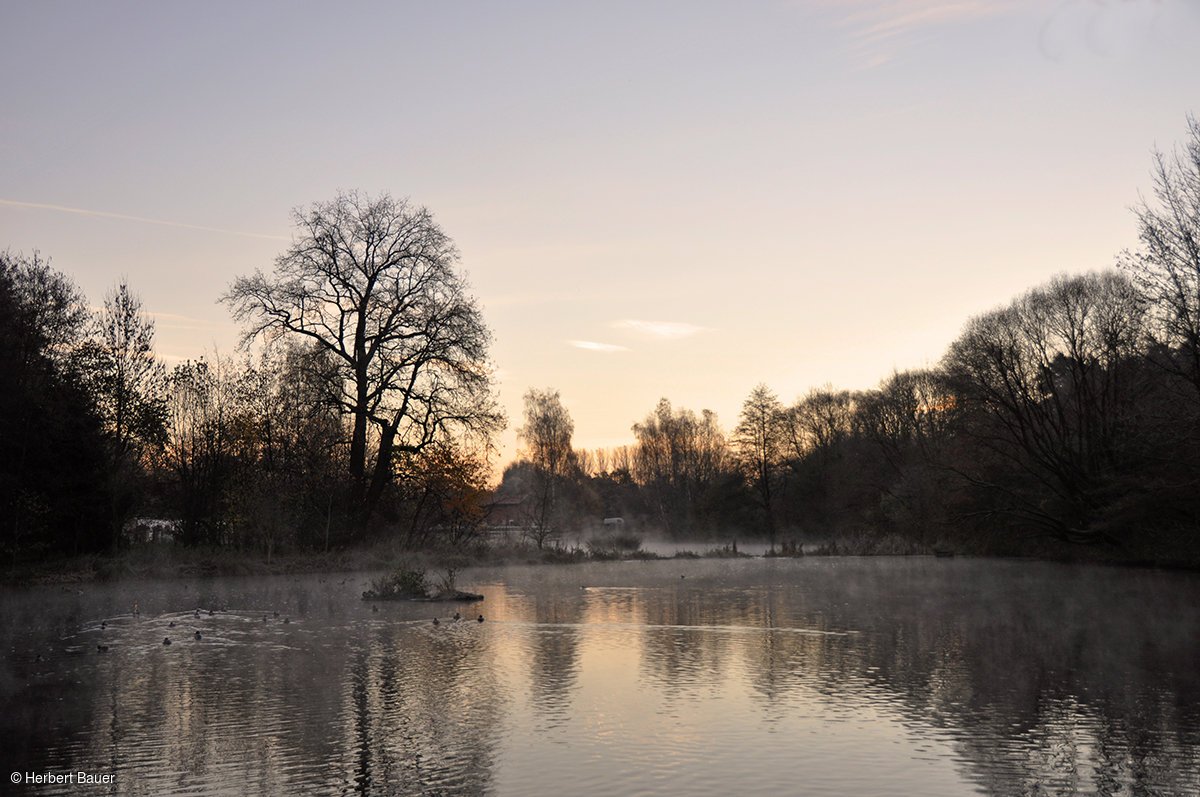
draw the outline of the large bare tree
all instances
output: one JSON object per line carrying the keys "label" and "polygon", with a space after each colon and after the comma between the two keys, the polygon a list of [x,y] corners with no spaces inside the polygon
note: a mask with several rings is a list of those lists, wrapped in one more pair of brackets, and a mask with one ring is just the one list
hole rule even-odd
{"label": "large bare tree", "polygon": [[[978,468],[977,462],[959,471],[975,484],[1001,496],[1001,510],[1042,528],[1065,541],[1090,542],[1105,537],[1095,526],[1133,458],[1130,436],[1143,409],[1138,345],[1143,336],[1144,312],[1133,285],[1120,273],[1105,272],[1059,277],[1005,306],[972,319],[943,361],[957,394],[955,400],[970,417],[966,433],[979,448],[1011,466],[1007,482],[987,481],[969,472]],[[1015,477],[1022,474],[1034,486],[1017,490]]]}
{"label": "large bare tree", "polygon": [[237,279],[223,298],[237,320],[245,323],[244,344],[262,335],[283,334],[305,338],[327,353],[332,366],[328,381],[331,396],[349,420],[348,471],[352,501],[359,523],[366,522],[393,476],[394,457],[402,453],[414,454],[455,434],[477,435],[485,439],[504,424],[493,397],[488,349],[491,337],[463,276],[455,269],[460,255],[428,210],[384,194],[375,198],[353,191],[293,212],[296,231],[292,245],[277,258],[272,276],[259,273]]}

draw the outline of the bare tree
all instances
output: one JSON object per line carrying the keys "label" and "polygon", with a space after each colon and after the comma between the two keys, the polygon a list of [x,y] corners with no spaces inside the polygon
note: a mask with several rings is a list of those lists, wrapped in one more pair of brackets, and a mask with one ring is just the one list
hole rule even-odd
{"label": "bare tree", "polygon": [[606,457],[608,468],[605,470],[610,474],[631,474],[634,467],[633,463],[635,458],[634,451],[631,446],[619,446],[607,450]]}
{"label": "bare tree", "polygon": [[877,389],[864,392],[859,397],[855,411],[855,431],[876,443],[890,468],[897,474],[903,474],[909,467],[908,458],[915,456],[929,463],[936,455],[936,450],[948,435],[953,419],[956,404],[944,373],[938,370],[914,370],[894,373],[882,381]]}
{"label": "bare tree", "polygon": [[341,417],[327,399],[328,354],[294,336],[261,348],[257,361],[247,357],[237,370],[229,374],[234,449],[238,458],[237,474],[231,485],[230,507],[238,520],[237,542],[262,545],[270,559],[276,545],[302,540],[329,549],[330,518],[339,474],[344,468]]}
{"label": "bare tree", "polygon": [[211,363],[203,358],[176,364],[168,380],[168,441],[163,452],[163,465],[174,475],[176,496],[176,511],[181,522],[182,541],[188,544],[226,545],[230,542],[229,495],[236,476],[236,406],[233,364],[226,358],[215,357]]}
{"label": "bare tree", "polygon": [[68,277],[52,268],[49,261],[36,251],[28,256],[5,251],[0,253],[0,277],[17,292],[18,307],[9,309],[12,323],[27,333],[13,338],[10,345],[16,349],[9,354],[28,364],[40,353],[51,358],[59,366],[68,367],[68,361],[77,351],[85,334],[89,315],[85,298],[80,290]]}
{"label": "bare tree", "polygon": [[1183,147],[1168,154],[1155,151],[1153,174],[1155,204],[1143,200],[1134,209],[1138,219],[1141,247],[1137,252],[1124,252],[1117,261],[1150,300],[1154,332],[1160,346],[1155,359],[1192,384],[1200,400],[1200,122],[1194,117],[1188,117],[1189,138]]}
{"label": "bare tree", "polygon": [[103,425],[109,459],[106,470],[110,501],[110,520],[113,543],[119,544],[121,530],[147,494],[142,482],[148,457],[165,443],[167,410],[165,393],[166,371],[153,355],[154,322],[143,312],[141,299],[123,281],[106,294],[103,305],[93,318],[93,335],[76,353]]}
{"label": "bare tree", "polygon": [[577,471],[582,477],[591,477],[595,475],[599,472],[597,468],[599,458],[596,452],[583,449],[575,449],[573,452],[574,464]]}
{"label": "bare tree", "polygon": [[843,495],[837,488],[847,480],[838,478],[837,470],[841,465],[849,439],[853,431],[854,419],[858,406],[858,397],[847,390],[836,390],[830,385],[811,390],[790,407],[783,410],[782,419],[789,470],[789,494],[800,501],[792,505],[802,509],[794,517],[804,517],[809,523],[829,525],[837,513],[834,507],[836,496]]}
{"label": "bare tree", "polygon": [[814,453],[828,460],[837,444],[851,433],[856,406],[854,398],[849,391],[837,390],[828,385],[822,388],[814,389],[784,413],[784,419],[788,446],[793,457],[799,459]]}
{"label": "bare tree", "polygon": [[332,397],[350,421],[348,475],[358,524],[365,524],[392,478],[396,454],[418,452],[460,433],[486,439],[504,424],[494,401],[488,353],[490,334],[463,278],[455,269],[459,256],[453,244],[428,211],[385,194],[375,198],[352,192],[292,213],[298,231],[292,244],[277,260],[271,277],[259,273],[236,280],[223,298],[237,320],[245,323],[244,344],[264,334],[281,333],[305,338],[329,354],[333,367],[329,382]]}
{"label": "bare tree", "polygon": [[765,515],[771,551],[774,551],[776,531],[773,501],[773,492],[782,456],[786,432],[783,407],[775,394],[764,384],[758,384],[743,404],[738,426],[734,430],[733,443],[739,465],[757,494]]}
{"label": "bare tree", "polygon": [[126,281],[122,281],[106,294],[103,305],[96,318],[96,361],[93,365],[93,378],[96,383],[97,403],[118,460],[126,458],[139,459],[146,446],[159,446],[165,441],[166,429],[165,370],[153,355],[154,321],[143,313],[141,298],[131,292]]}
{"label": "bare tree", "polygon": [[988,488],[1004,496],[1006,510],[1067,541],[1092,541],[1100,537],[1093,525],[1114,477],[1130,462],[1125,443],[1135,423],[1141,388],[1137,375],[1144,316],[1131,282],[1116,272],[1056,278],[1049,285],[1031,291],[1008,306],[974,318],[946,356],[945,365],[964,410],[973,414],[968,433],[984,449],[1012,466],[1037,488],[1023,492],[1013,484],[989,483]]}
{"label": "bare tree", "polygon": [[712,485],[723,471],[728,454],[725,439],[714,413],[705,409],[699,417],[689,409],[673,410],[669,401],[664,397],[643,422],[632,427],[637,440],[634,456],[634,474],[656,508],[660,521],[669,533],[676,534],[695,530],[701,495]]}
{"label": "bare tree", "polygon": [[530,388],[524,396],[524,426],[518,430],[518,436],[525,443],[524,456],[534,466],[536,499],[531,535],[540,549],[553,530],[552,523],[559,484],[567,475],[572,462],[571,440],[574,425],[569,413],[562,404],[559,392],[550,389],[540,390]]}

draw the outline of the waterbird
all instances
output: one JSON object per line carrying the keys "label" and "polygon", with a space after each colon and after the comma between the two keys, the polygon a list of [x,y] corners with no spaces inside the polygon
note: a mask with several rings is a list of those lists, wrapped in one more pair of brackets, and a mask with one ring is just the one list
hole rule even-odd
{"label": "waterbird", "polygon": [[169,623],[169,627],[172,628],[174,628],[176,624],[175,623],[174,621],[170,621]]}
{"label": "waterbird", "polygon": [[97,651],[101,653],[109,651],[109,646],[100,644],[97,644]]}
{"label": "waterbird", "polygon": [[101,625],[101,629],[103,630],[106,629],[107,625],[106,621],[102,621]]}
{"label": "waterbird", "polygon": [[280,618],[279,617],[279,613],[276,609],[273,614],[276,619]]}
{"label": "waterbird", "polygon": [[459,621],[461,618],[460,612],[456,611],[455,612],[452,619],[455,621]]}
{"label": "waterbird", "polygon": [[268,621],[268,617],[265,613],[262,618],[262,622],[266,623]]}
{"label": "waterbird", "polygon": [[200,615],[200,611],[197,607],[194,611],[194,617],[199,620]]}
{"label": "waterbird", "polygon": [[289,617],[285,617],[283,620],[284,625],[285,624],[289,624],[290,623],[290,619]]}
{"label": "waterbird", "polygon": [[477,618],[477,622],[482,623],[484,622],[484,616],[480,613]]}
{"label": "waterbird", "polygon": [[196,630],[194,634],[194,639],[198,641],[202,640],[202,635],[200,631]]}
{"label": "waterbird", "polygon": [[372,611],[377,614],[379,610],[378,605],[372,605]]}
{"label": "waterbird", "polygon": [[169,637],[164,637],[162,644],[165,646],[168,646],[172,644],[172,642]]}
{"label": "waterbird", "polygon": [[208,616],[213,616],[214,614],[214,610],[210,608],[208,611]]}
{"label": "waterbird", "polygon": [[440,620],[437,617],[433,618],[432,623],[435,627],[436,626],[440,625]]}

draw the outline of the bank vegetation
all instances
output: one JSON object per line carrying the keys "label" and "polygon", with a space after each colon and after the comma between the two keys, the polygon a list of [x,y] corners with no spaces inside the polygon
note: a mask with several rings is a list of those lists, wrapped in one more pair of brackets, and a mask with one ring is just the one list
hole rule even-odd
{"label": "bank vegetation", "polygon": [[153,355],[154,326],[131,287],[119,282],[95,310],[70,279],[40,254],[0,254],[0,545],[8,572],[64,557],[106,556],[156,545],[262,562],[343,555],[356,550],[479,552],[516,546],[546,558],[635,554],[646,534],[711,542],[714,549],[758,538],[776,554],[949,552],[1064,557],[1196,565],[1200,555],[1200,126],[1191,118],[1185,144],[1154,157],[1152,193],[1136,207],[1141,242],[1117,257],[1117,268],[1061,275],[968,321],[936,366],[889,374],[871,391],[820,386],[789,402],[758,384],[728,428],[709,410],[677,407],[667,397],[632,422],[629,446],[590,451],[573,448],[571,413],[553,388],[529,389],[520,428],[521,455],[491,488],[493,441],[506,422],[496,403],[488,327],[459,267],[454,245],[427,210],[389,196],[345,195],[295,211],[296,234],[271,271],[238,278],[220,297],[245,330],[243,350],[166,366]]}

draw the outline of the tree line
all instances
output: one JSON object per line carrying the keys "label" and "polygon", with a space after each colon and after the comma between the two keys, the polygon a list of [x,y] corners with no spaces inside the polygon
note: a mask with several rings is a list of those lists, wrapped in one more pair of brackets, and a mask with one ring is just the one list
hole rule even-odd
{"label": "tree line", "polygon": [[[532,524],[568,528],[596,515],[624,516],[675,536],[724,538],[753,534],[789,553],[818,540],[831,550],[896,552],[938,549],[1052,555],[1093,555],[1140,561],[1200,562],[1200,124],[1190,117],[1188,139],[1180,149],[1154,155],[1153,196],[1135,207],[1141,246],[1118,256],[1116,269],[1059,277],[971,320],[935,367],[894,373],[870,391],[817,387],[788,406],[764,384],[753,388],[731,432],[723,432],[713,413],[674,408],[666,398],[632,429],[636,441],[629,447],[593,452],[570,451],[569,418],[555,391],[531,391],[526,397],[525,458],[508,469],[501,490],[557,482],[555,517],[542,508]],[[547,435],[530,433],[551,417],[567,419],[555,459],[570,466],[548,469]]]}
{"label": "tree line", "polygon": [[870,391],[817,388],[787,405],[764,384],[753,388],[731,430],[711,412],[675,407],[665,398],[633,426],[630,446],[586,452],[572,446],[573,422],[557,391],[532,389],[525,395],[521,457],[506,469],[498,491],[487,489],[493,440],[506,421],[497,406],[489,352],[491,334],[460,270],[455,245],[425,209],[391,197],[349,193],[294,211],[295,235],[271,271],[236,278],[221,299],[245,331],[239,355],[202,357],[168,368],[153,355],[154,324],[123,281],[93,311],[77,286],[39,254],[0,254],[0,542],[10,562],[117,549],[155,532],[138,518],[162,518],[175,542],[274,555],[280,549],[328,550],[386,537],[411,548],[471,543],[491,523],[499,495],[522,505],[521,527],[537,546],[611,516],[677,537],[760,537],[786,553],[818,540],[841,550],[927,550],[934,547],[1006,553],[1090,550],[1136,560],[1197,561],[1200,515],[1200,124],[1190,117],[1185,144],[1154,157],[1153,194],[1135,208],[1141,243],[1119,256],[1116,270],[1060,276],[969,322],[935,367],[894,373]]}
{"label": "tree line", "polygon": [[238,278],[221,299],[245,328],[241,355],[204,357],[167,368],[153,355],[154,324],[129,286],[121,282],[93,312],[78,287],[39,255],[0,254],[0,514],[4,519],[3,545],[10,561],[113,550],[164,529],[177,543],[272,553],[279,548],[329,549],[363,542],[385,531],[413,547],[460,539],[479,524],[491,440],[505,421],[496,406],[488,354],[490,334],[458,268],[456,248],[427,210],[390,197],[348,193],[294,212],[296,235],[271,272]]}

